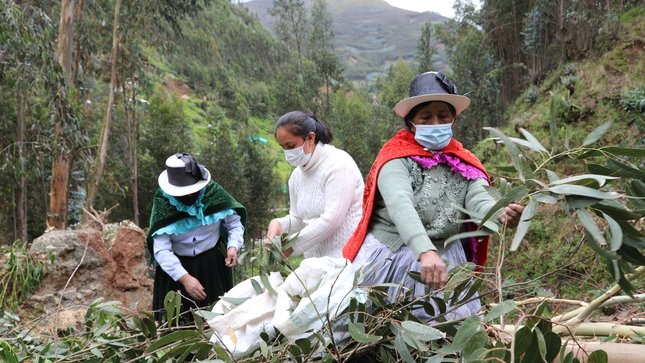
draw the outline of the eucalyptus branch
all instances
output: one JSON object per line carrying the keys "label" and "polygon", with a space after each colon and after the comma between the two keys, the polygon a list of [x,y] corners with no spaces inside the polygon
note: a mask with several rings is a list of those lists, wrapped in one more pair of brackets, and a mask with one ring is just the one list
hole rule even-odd
{"label": "eucalyptus branch", "polygon": [[[637,294],[633,297],[627,296],[615,296],[606,301],[599,306],[599,308],[602,308],[622,303],[637,302],[641,302],[645,301],[645,294]],[[579,314],[584,308],[584,306],[571,311],[560,315],[554,316],[551,320],[554,322],[560,322],[568,320],[574,317]]]}
{"label": "eucalyptus branch", "polygon": [[[499,234],[500,238],[500,242],[498,250],[498,259],[495,270],[496,272],[496,278],[498,293],[498,299],[499,303],[503,303],[503,296],[502,285],[503,287],[502,278],[502,268],[504,260],[505,255],[504,250],[504,232],[506,228],[506,224],[503,224],[502,229]],[[504,325],[504,317],[500,315],[500,323],[503,328]]]}
{"label": "eucalyptus branch", "polygon": [[[578,300],[560,299],[556,298],[544,297],[534,297],[524,300],[515,302],[516,306],[520,306],[534,304],[538,304],[544,302],[561,304],[574,305],[579,305],[584,307],[588,306],[588,303]],[[493,303],[489,305],[492,307],[498,305]]]}
{"label": "eucalyptus branch", "polygon": [[[571,319],[564,323],[568,326],[574,327],[579,324],[586,319],[597,309],[604,303],[621,290],[621,287],[617,284],[616,284],[610,288],[610,289],[594,300],[578,314]],[[631,274],[625,275],[625,280],[630,281],[637,278],[645,272],[645,266],[640,266],[635,269],[635,273]],[[555,333],[561,334],[563,332],[562,328],[559,326],[553,329]]]}

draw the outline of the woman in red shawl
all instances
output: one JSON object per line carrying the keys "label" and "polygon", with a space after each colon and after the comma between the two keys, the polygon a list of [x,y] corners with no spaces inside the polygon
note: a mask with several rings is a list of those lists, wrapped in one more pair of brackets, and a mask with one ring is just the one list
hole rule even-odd
{"label": "woman in red shawl", "polygon": [[[410,86],[410,97],[400,101],[394,108],[395,113],[405,120],[406,129],[401,130],[384,145],[369,173],[364,192],[363,217],[357,229],[343,248],[343,255],[359,267],[366,266],[366,274],[363,285],[394,283],[413,291],[416,298],[426,295],[426,286],[437,291],[446,285],[449,269],[468,260],[481,265],[485,264],[487,241],[457,241],[445,244],[445,240],[461,231],[464,226],[458,221],[467,218],[459,207],[484,215],[496,202],[485,189],[490,180],[481,162],[452,137],[452,126],[457,116],[469,106],[471,100],[457,93],[457,88],[442,73],[426,72],[415,77]],[[467,304],[450,310],[447,320],[476,314],[480,308],[480,302],[476,299]],[[516,225],[523,209],[520,205],[510,204],[497,219],[501,222]],[[424,284],[416,282],[407,275],[411,271],[419,272]],[[414,314],[426,320],[433,319],[420,308]],[[389,294],[393,299],[400,290],[391,288]]]}

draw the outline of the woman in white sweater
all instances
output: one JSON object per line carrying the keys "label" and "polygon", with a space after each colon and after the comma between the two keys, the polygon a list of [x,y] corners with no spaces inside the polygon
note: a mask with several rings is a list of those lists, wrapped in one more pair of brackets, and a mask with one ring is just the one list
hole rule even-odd
{"label": "woman in white sweater", "polygon": [[332,138],[331,132],[311,113],[292,111],[279,118],[275,130],[275,137],[283,149],[287,160],[295,168],[289,179],[290,212],[287,216],[271,220],[265,237],[269,240],[284,233],[298,233],[295,245],[283,253],[288,256],[292,254],[308,257],[342,257],[341,248],[348,238],[352,234],[361,218],[362,208],[363,180],[357,165],[348,153],[329,144]]}

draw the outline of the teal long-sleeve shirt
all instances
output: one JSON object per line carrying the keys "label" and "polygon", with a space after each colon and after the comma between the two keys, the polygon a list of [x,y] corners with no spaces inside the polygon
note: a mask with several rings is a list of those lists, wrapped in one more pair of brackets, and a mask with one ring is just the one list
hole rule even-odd
{"label": "teal long-sleeve shirt", "polygon": [[387,162],[380,171],[377,183],[378,189],[369,231],[392,251],[396,251],[404,244],[410,247],[417,257],[421,254],[430,250],[434,250],[440,253],[445,249],[444,240],[459,232],[462,225],[456,221],[464,218],[464,213],[453,206],[456,205],[479,214],[485,214],[496,202],[484,188],[489,183],[483,178],[468,180],[459,174],[451,171],[447,165],[440,164],[430,169],[423,169],[411,158],[399,158]]}

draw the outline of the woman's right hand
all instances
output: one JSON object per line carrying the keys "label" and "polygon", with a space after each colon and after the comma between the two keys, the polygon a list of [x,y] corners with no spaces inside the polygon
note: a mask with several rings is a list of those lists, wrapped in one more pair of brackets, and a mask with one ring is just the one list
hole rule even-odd
{"label": "woman's right hand", "polygon": [[270,244],[274,237],[282,235],[283,231],[282,227],[278,221],[274,219],[270,223],[267,230],[264,240],[265,245],[266,244]]}
{"label": "woman's right hand", "polygon": [[199,280],[187,273],[181,277],[179,281],[184,287],[186,291],[191,297],[197,301],[201,301],[205,300],[207,296],[205,291]]}
{"label": "woman's right hand", "polygon": [[432,249],[421,254],[419,260],[419,267],[421,279],[431,288],[435,290],[443,288],[447,282],[448,273],[446,264],[437,252]]}

